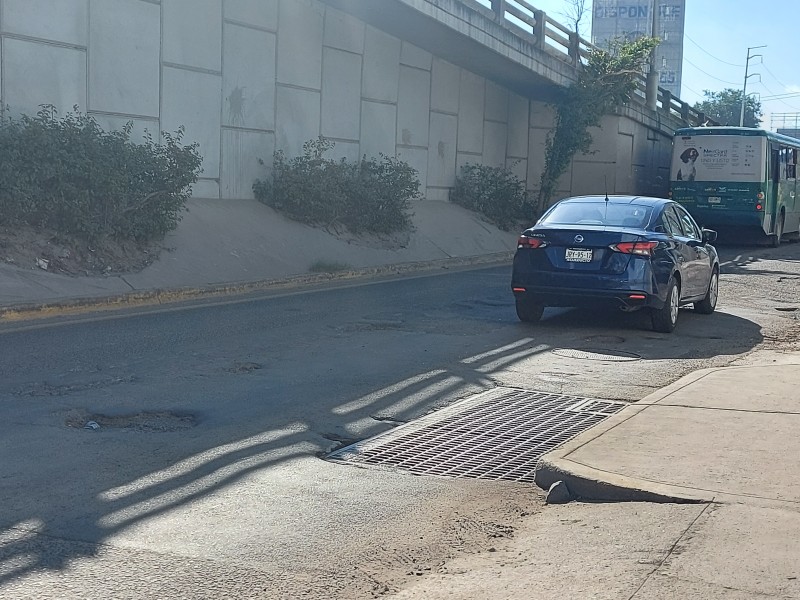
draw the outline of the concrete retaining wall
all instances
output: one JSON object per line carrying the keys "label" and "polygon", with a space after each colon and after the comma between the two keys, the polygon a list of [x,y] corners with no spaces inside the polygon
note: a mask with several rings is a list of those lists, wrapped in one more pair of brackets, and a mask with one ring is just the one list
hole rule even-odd
{"label": "concrete retaining wall", "polygon": [[[128,121],[134,122],[134,135],[186,126],[186,140],[199,142],[204,172],[193,193],[204,198],[250,198],[253,180],[266,174],[258,159],[269,160],[275,148],[296,156],[305,141],[324,135],[336,142],[335,154],[351,159],[381,153],[400,156],[418,170],[428,199],[446,200],[459,167],[469,162],[509,167],[535,190],[543,163],[542,149],[554,115],[545,103],[525,97],[463,66],[450,62],[317,0],[0,0],[0,100],[14,114],[36,112],[39,104],[54,103],[62,114],[76,105],[93,115],[105,128],[119,128]],[[664,193],[670,139],[663,125],[651,123],[645,115],[630,110],[617,117],[609,117],[595,134],[596,152],[578,158],[560,185],[560,194],[603,191],[607,182],[609,192]]]}

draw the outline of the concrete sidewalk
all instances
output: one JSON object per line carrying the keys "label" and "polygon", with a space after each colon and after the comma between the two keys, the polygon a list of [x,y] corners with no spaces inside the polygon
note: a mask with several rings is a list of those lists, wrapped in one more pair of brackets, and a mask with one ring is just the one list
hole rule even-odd
{"label": "concrete sidewalk", "polygon": [[509,546],[479,560],[461,559],[448,566],[451,574],[436,575],[402,591],[398,598],[523,599],[600,598],[632,600],[800,598],[800,385],[800,354],[760,356],[757,362],[695,372],[638,402],[542,458],[537,473],[537,483],[545,488],[560,480],[582,501],[547,508],[530,522]]}

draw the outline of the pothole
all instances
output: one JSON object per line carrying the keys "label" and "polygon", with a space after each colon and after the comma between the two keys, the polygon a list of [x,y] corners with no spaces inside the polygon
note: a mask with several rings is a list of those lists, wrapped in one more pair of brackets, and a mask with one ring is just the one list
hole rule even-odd
{"label": "pothole", "polygon": [[792,312],[800,310],[800,308],[799,307],[791,306],[787,306],[785,307],[775,307],[775,310],[783,312]]}
{"label": "pothole", "polygon": [[72,428],[100,430],[107,429],[117,429],[147,432],[167,432],[187,430],[193,427],[197,424],[196,416],[188,414],[180,414],[168,411],[148,412],[144,411],[135,414],[114,416],[99,414],[91,414],[84,411],[70,411],[65,420],[65,425]]}
{"label": "pothole", "polygon": [[616,362],[636,361],[642,359],[642,356],[638,354],[614,349],[554,349],[552,353],[565,358],[588,360]]}

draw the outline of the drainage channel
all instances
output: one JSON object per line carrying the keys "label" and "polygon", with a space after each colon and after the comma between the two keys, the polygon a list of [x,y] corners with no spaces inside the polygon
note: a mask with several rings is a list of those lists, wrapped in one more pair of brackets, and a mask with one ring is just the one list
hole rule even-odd
{"label": "drainage channel", "polygon": [[367,465],[398,469],[417,475],[432,475],[534,483],[535,467],[541,456],[619,411],[628,404],[622,402],[504,388],[496,388],[459,402],[374,437],[337,450],[327,455],[325,459],[348,464]]}

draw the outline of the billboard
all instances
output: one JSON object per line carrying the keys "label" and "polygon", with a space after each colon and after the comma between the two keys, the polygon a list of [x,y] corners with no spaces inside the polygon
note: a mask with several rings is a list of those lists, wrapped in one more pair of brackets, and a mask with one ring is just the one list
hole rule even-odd
{"label": "billboard", "polygon": [[701,135],[676,137],[674,141],[671,175],[671,181],[738,182],[759,182],[765,179],[767,138],[758,136]]}
{"label": "billboard", "polygon": [[602,47],[611,39],[619,37],[630,39],[645,35],[652,35],[654,16],[657,29],[656,36],[662,40],[656,50],[656,67],[659,73],[659,85],[668,90],[676,97],[680,97],[683,54],[683,38],[685,18],[685,0],[594,0],[592,8],[592,42],[596,45]]}

